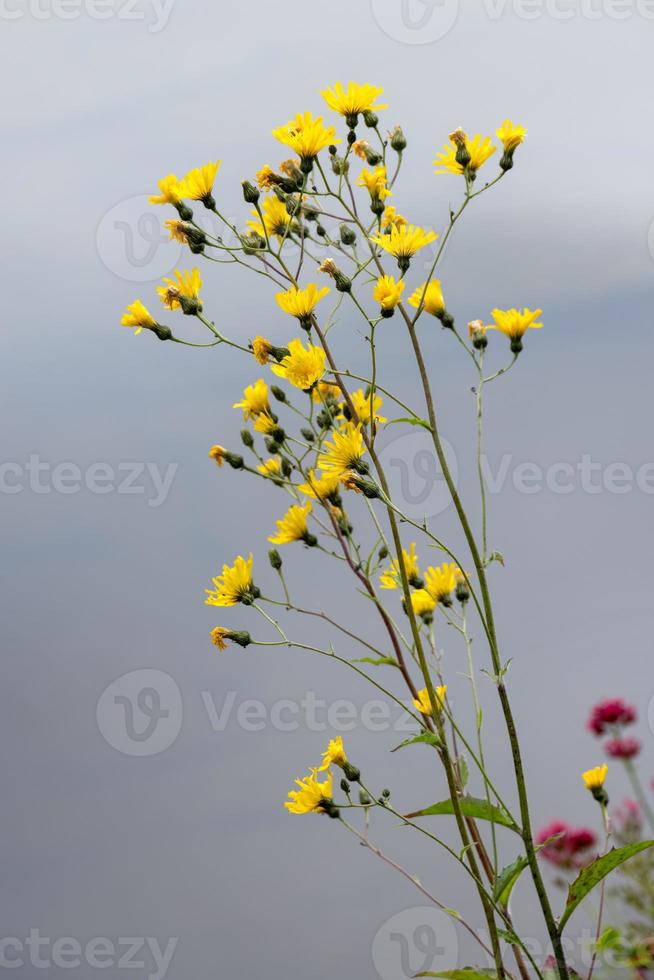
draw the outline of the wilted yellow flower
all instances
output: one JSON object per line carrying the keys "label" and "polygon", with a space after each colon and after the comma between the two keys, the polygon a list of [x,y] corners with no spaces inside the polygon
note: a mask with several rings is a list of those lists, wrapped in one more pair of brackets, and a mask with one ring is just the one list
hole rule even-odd
{"label": "wilted yellow flower", "polygon": [[256,173],[256,182],[259,188],[264,189],[270,189],[276,182],[274,178],[276,176],[273,170],[267,165],[266,165]]}
{"label": "wilted yellow flower", "polygon": [[209,451],[208,456],[215,461],[218,467],[222,467],[224,464],[226,449],[218,444],[215,444]]}
{"label": "wilted yellow flower", "polygon": [[358,464],[365,450],[361,429],[361,425],[356,425],[348,421],[340,430],[334,430],[331,441],[326,441],[324,445],[324,451],[319,455],[318,464],[327,473],[337,473],[341,475]]}
{"label": "wilted yellow flower", "polygon": [[172,310],[181,308],[190,309],[185,300],[193,301],[192,310],[202,310],[202,304],[199,300],[199,295],[202,284],[202,280],[198,269],[194,268],[189,271],[174,270],[175,281],[169,278],[163,278],[165,286],[157,287],[157,292],[164,306]]}
{"label": "wilted yellow flower", "polygon": [[320,300],[329,294],[330,290],[327,286],[319,288],[316,284],[311,283],[304,289],[292,287],[285,291],[276,294],[277,303],[283,311],[299,319],[303,325],[310,323],[313,311]]}
{"label": "wilted yellow flower", "polygon": [[424,309],[427,313],[437,316],[443,312],[445,305],[440,280],[433,280],[417,288],[408,301],[411,306],[418,309],[422,303]]}
{"label": "wilted yellow flower", "polygon": [[353,153],[363,160],[367,160],[367,156],[366,151],[371,149],[368,141],[364,139],[358,139],[352,144],[351,149]]}
{"label": "wilted yellow flower", "polygon": [[279,239],[285,237],[290,219],[285,204],[278,199],[276,195],[265,197],[260,203],[263,219],[263,224],[256,209],[250,212],[255,220],[250,220],[246,223],[250,229],[265,239],[275,236]]}
{"label": "wilted yellow flower", "polygon": [[342,141],[336,137],[336,129],[332,126],[324,127],[322,117],[314,118],[311,112],[299,113],[285,125],[272,131],[272,135],[282,143],[292,149],[306,163],[311,163],[321,150],[331,144],[337,144]]}
{"label": "wilted yellow flower", "polygon": [[302,540],[309,544],[311,539],[315,545],[315,538],[308,533],[307,518],[312,509],[312,504],[308,502],[305,506],[293,505],[289,508],[283,518],[276,522],[278,530],[276,534],[267,538],[271,543],[280,545],[287,544]]}
{"label": "wilted yellow flower", "polygon": [[476,335],[484,335],[487,329],[482,320],[478,319],[468,322],[468,336],[472,339]]}
{"label": "wilted yellow flower", "polygon": [[427,231],[418,226],[410,225],[399,225],[394,224],[387,233],[371,236],[371,240],[393,256],[397,258],[400,269],[405,272],[408,268],[411,258],[422,248],[436,240],[438,236],[432,231]]}
{"label": "wilted yellow flower", "polygon": [[509,310],[493,309],[492,314],[495,322],[488,325],[488,329],[496,329],[514,341],[520,341],[527,329],[539,329],[543,327],[543,322],[534,322],[542,313],[542,309],[532,310],[525,308],[520,311],[513,308]]}
{"label": "wilted yellow flower", "polygon": [[426,589],[437,602],[441,602],[446,599],[454,589],[462,577],[462,574],[459,568],[453,564],[444,563],[441,567],[431,567],[427,568],[424,574]]}
{"label": "wilted yellow flower", "polygon": [[416,589],[410,596],[412,608],[416,616],[430,616],[436,607],[436,602],[426,589]]}
{"label": "wilted yellow flower", "polygon": [[139,299],[127,306],[127,312],[123,314],[121,321],[121,325],[129,327],[135,327],[135,335],[139,334],[143,328],[154,328],[158,323]]}
{"label": "wilted yellow flower", "polygon": [[405,288],[405,283],[401,280],[397,283],[393,276],[382,275],[378,279],[373,290],[373,297],[380,305],[383,311],[392,311],[401,300],[402,294]]}
{"label": "wilted yellow flower", "polygon": [[338,385],[327,382],[322,382],[314,386],[312,394],[312,398],[314,402],[321,403],[330,398],[337,401],[342,397],[342,392]]}
{"label": "wilted yellow flower", "polygon": [[213,644],[221,651],[227,650],[227,640],[231,634],[231,630],[221,627],[215,627],[211,633],[211,639]]}
{"label": "wilted yellow flower", "polygon": [[361,85],[350,81],[345,90],[340,82],[336,82],[332,88],[320,91],[329,108],[346,117],[357,115],[368,110],[374,111],[388,108],[386,104],[375,104],[375,100],[384,92],[383,88],[378,88],[368,84]]}
{"label": "wilted yellow flower", "polygon": [[215,590],[206,589],[207,597],[205,604],[222,607],[232,606],[241,602],[244,598],[251,597],[253,587],[252,576],[253,557],[251,553],[247,560],[240,556],[236,558],[233,566],[224,565],[222,575],[212,578]]}
{"label": "wilted yellow flower", "polygon": [[342,768],[347,761],[347,757],[343,744],[342,737],[339,736],[329,742],[327,750],[323,754],[323,762],[318,771],[324,771],[329,769],[330,765],[334,764]]}
{"label": "wilted yellow flower", "polygon": [[272,347],[271,343],[265,338],[259,335],[252,340],[252,350],[255,358],[259,364],[264,365],[268,363]]}
{"label": "wilted yellow flower", "polygon": [[399,226],[406,225],[407,221],[405,217],[398,213],[395,207],[391,205],[387,205],[383,213],[381,222],[382,228],[386,229],[390,226],[395,225]]}
{"label": "wilted yellow flower", "polygon": [[331,772],[327,773],[324,782],[320,782],[317,777],[317,769],[311,769],[311,775],[294,781],[300,790],[289,792],[289,799],[284,805],[289,812],[294,814],[319,813],[324,812],[321,803],[325,800],[331,801],[333,789],[333,777]]}
{"label": "wilted yellow flower", "polygon": [[233,405],[233,408],[239,408],[243,409],[244,419],[255,418],[260,414],[270,414],[268,394],[268,387],[263,379],[258,379],[254,384],[246,387],[243,393],[243,400]]}
{"label": "wilted yellow flower", "polygon": [[281,465],[279,458],[273,457],[266,460],[261,464],[257,466],[257,470],[264,475],[269,476],[274,476],[280,473]]}
{"label": "wilted yellow flower", "polygon": [[[365,425],[370,424],[371,406],[371,400],[369,395],[361,388],[351,393],[350,397],[355,411],[360,422]],[[378,414],[378,410],[382,407],[383,401],[380,395],[375,394],[372,400],[372,413],[375,422],[381,424],[388,422],[386,418]],[[339,418],[347,418],[344,414]]]}
{"label": "wilted yellow flower", "polygon": [[[432,716],[432,706],[427,687],[418,692],[418,699],[413,699],[413,705],[425,715]],[[447,690],[447,685],[435,687],[436,702],[435,707],[438,711],[442,710],[444,703]]]}
{"label": "wilted yellow flower", "polygon": [[309,470],[307,482],[297,486],[298,491],[306,496],[316,499],[323,500],[335,497],[338,491],[340,482],[340,477],[338,473],[322,474],[314,470]]}
{"label": "wilted yellow flower", "polygon": [[[379,579],[381,587],[385,589],[396,589],[400,587],[401,581],[398,559],[392,559],[389,569],[381,573]],[[402,551],[408,581],[410,582],[419,578],[419,569],[418,558],[416,552],[416,542],[411,542],[408,553],[404,548]]]}
{"label": "wilted yellow flower", "polygon": [[280,363],[271,365],[271,369],[276,375],[284,378],[297,388],[307,391],[322,377],[325,369],[325,353],[322,348],[308,344],[306,349],[298,338],[288,343],[289,354],[283,358]]}
{"label": "wilted yellow flower", "polygon": [[188,229],[188,225],[184,222],[178,219],[170,219],[163,222],[169,233],[169,238],[183,244],[188,244],[189,240]]}
{"label": "wilted yellow flower", "polygon": [[514,125],[510,119],[506,119],[496,133],[497,138],[502,142],[505,152],[512,153],[525,139],[527,132],[525,128],[519,125]]}
{"label": "wilted yellow flower", "polygon": [[383,200],[392,194],[387,185],[387,172],[385,166],[378,166],[372,171],[363,169],[357,181],[358,186],[366,187],[371,197],[375,200]]}
{"label": "wilted yellow flower", "polygon": [[[482,137],[477,133],[472,139],[464,141],[471,159],[467,168],[474,173],[480,168],[497,149],[492,143],[490,136]],[[437,168],[436,173],[445,173],[464,174],[464,168],[456,161],[457,145],[456,141],[452,140],[452,145],[445,145],[442,152],[437,154],[434,164]]]}
{"label": "wilted yellow flower", "polygon": [[211,196],[216,175],[222,162],[218,160],[217,161],[208,163],[202,167],[191,170],[184,178],[182,182],[183,192],[183,196],[188,199],[203,201],[210,205],[213,203]]}
{"label": "wilted yellow flower", "polygon": [[158,182],[160,193],[159,195],[153,195],[148,198],[149,204],[168,204],[177,205],[182,199],[184,190],[176,175],[170,174]]}
{"label": "wilted yellow flower", "polygon": [[585,771],[582,776],[585,786],[591,791],[602,788],[608,772],[608,766],[604,764]]}

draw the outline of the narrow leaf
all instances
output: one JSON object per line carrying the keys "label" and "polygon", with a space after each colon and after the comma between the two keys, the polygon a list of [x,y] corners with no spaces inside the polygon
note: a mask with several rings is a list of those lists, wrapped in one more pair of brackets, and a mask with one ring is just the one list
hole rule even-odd
{"label": "narrow leaf", "polygon": [[495,900],[505,907],[508,905],[509,899],[513,888],[520,876],[523,870],[529,865],[526,857],[520,856],[511,864],[502,869],[496,880],[493,891],[493,896]]}
{"label": "narrow leaf", "polygon": [[394,658],[388,657],[375,658],[365,657],[349,661],[352,663],[365,663],[377,666],[380,665],[386,665],[395,667],[399,667],[398,663]]}
{"label": "narrow leaf", "polygon": [[[466,817],[471,817],[484,820],[507,827],[519,833],[519,831],[508,813],[503,809],[489,804],[487,800],[463,795],[458,801],[461,812]],[[441,815],[450,815],[454,813],[452,800],[448,799],[424,809],[406,815],[407,819],[424,816]]]}
{"label": "narrow leaf", "polygon": [[654,840],[650,840],[631,844],[620,848],[615,848],[606,854],[598,858],[582,870],[569,887],[566,905],[558,927],[561,932],[572,914],[589,892],[611,872],[633,856],[642,851],[654,846]]}
{"label": "narrow leaf", "polygon": [[391,752],[395,752],[404,747],[414,744],[428,744],[437,747],[441,744],[440,740],[437,735],[430,732],[408,738],[391,750]]}
{"label": "narrow leaf", "polygon": [[401,417],[390,420],[386,424],[386,426],[399,423],[405,423],[414,426],[419,426],[424,428],[431,432],[431,427],[427,421],[423,419],[414,417]]}

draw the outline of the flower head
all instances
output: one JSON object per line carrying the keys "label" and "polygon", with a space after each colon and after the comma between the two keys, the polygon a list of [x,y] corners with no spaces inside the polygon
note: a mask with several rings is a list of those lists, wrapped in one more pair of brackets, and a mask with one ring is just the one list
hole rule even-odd
{"label": "flower head", "polygon": [[311,469],[308,473],[308,479],[306,483],[298,485],[297,489],[304,495],[313,499],[324,500],[337,497],[340,483],[340,475],[336,473],[321,474]]}
{"label": "flower head", "polygon": [[233,566],[224,565],[222,575],[212,578],[215,590],[205,589],[207,595],[206,604],[221,607],[232,606],[244,601],[252,601],[254,588],[252,578],[253,557],[251,553],[249,559],[244,559],[241,555],[236,558]]}
{"label": "flower head", "polygon": [[203,166],[189,171],[181,183],[183,190],[183,197],[192,200],[202,201],[210,207],[214,205],[212,194],[213,187],[216,175],[222,162],[218,160],[214,162],[210,162]]}
{"label": "flower head", "polygon": [[262,199],[261,205],[262,221],[257,210],[253,210],[250,212],[255,220],[250,220],[246,223],[250,229],[265,239],[275,236],[280,240],[286,235],[289,223],[289,215],[284,203],[278,199],[275,194]]}
{"label": "flower head", "polygon": [[165,286],[157,287],[157,292],[164,306],[172,310],[180,308],[189,313],[201,311],[202,303],[199,298],[202,281],[198,268],[194,268],[189,271],[174,270],[175,280],[164,278]]}
{"label": "flower head", "polygon": [[255,177],[257,185],[261,189],[269,189],[274,186],[277,182],[276,176],[273,170],[267,164],[257,172]]}
{"label": "flower head", "polygon": [[[388,420],[379,414],[379,410],[383,404],[383,400],[380,395],[375,394],[371,401],[370,392],[365,392],[361,388],[351,393],[350,398],[357,417],[361,424],[366,425],[370,424],[371,413],[375,423],[382,424]],[[340,419],[348,420],[346,413],[339,416]]]}
{"label": "flower head", "polygon": [[183,197],[183,193],[184,189],[182,184],[174,174],[170,174],[158,182],[160,193],[157,195],[151,195],[148,199],[149,203],[157,205],[162,204],[170,204],[175,205],[179,204]]}
{"label": "flower head", "polygon": [[322,382],[315,385],[312,392],[312,400],[317,403],[324,403],[329,400],[333,401],[337,401],[341,398],[342,394],[341,390],[338,385],[327,382]]}
{"label": "flower head", "polygon": [[375,100],[384,92],[383,88],[378,88],[368,84],[361,85],[350,81],[345,90],[340,82],[336,82],[332,88],[324,90],[321,93],[327,104],[332,110],[346,117],[355,117],[362,112],[379,110],[388,108],[386,104],[375,104]]}
{"label": "flower head", "polygon": [[447,604],[450,594],[455,589],[457,584],[462,578],[462,574],[460,570],[456,565],[446,563],[439,567],[429,567],[424,573],[425,583],[427,590],[437,602]]}
{"label": "flower head", "polygon": [[272,435],[278,427],[278,423],[276,419],[270,411],[264,411],[257,415],[254,421],[253,425],[256,432],[266,435]]}
{"label": "flower head", "polygon": [[582,774],[582,778],[587,789],[593,791],[602,789],[608,772],[608,766],[605,764],[595,767],[586,771]]}
{"label": "flower head", "polygon": [[211,447],[208,454],[209,458],[214,460],[219,468],[224,466],[226,452],[225,448],[217,444]]}
{"label": "flower head", "polygon": [[289,799],[285,804],[285,808],[291,813],[295,814],[318,813],[325,812],[322,804],[326,802],[330,803],[333,790],[333,778],[332,773],[328,772],[324,781],[320,782],[317,776],[318,769],[312,769],[310,775],[301,779],[296,779],[295,783],[300,789],[289,792]]}
{"label": "flower head", "polygon": [[308,391],[324,374],[326,357],[323,348],[308,344],[305,349],[300,339],[294,339],[288,343],[289,353],[277,364],[271,365],[271,370],[278,376],[284,378],[297,388]]}
{"label": "flower head", "polygon": [[327,750],[323,754],[323,764],[319,767],[319,771],[325,771],[333,764],[342,768],[347,761],[347,757],[343,745],[342,737],[339,736],[329,742]]}
{"label": "flower head", "polygon": [[[420,576],[418,558],[416,552],[416,543],[412,542],[409,547],[409,551],[402,549],[404,565],[409,583],[415,582]],[[401,583],[399,564],[396,558],[390,562],[390,567],[380,574],[379,580],[382,588],[387,589],[396,589],[400,587]]]}
{"label": "flower head", "polygon": [[301,159],[304,168],[310,170],[313,161],[320,151],[329,145],[342,142],[336,136],[336,129],[332,126],[324,127],[322,117],[314,118],[311,112],[299,113],[285,125],[274,130],[272,135],[283,144],[291,148]]}
{"label": "flower head", "polygon": [[540,855],[546,860],[557,867],[570,870],[583,868],[592,858],[592,854],[587,853],[596,846],[597,840],[595,833],[591,830],[586,828],[574,828],[562,821],[557,820],[542,828],[538,833],[535,840],[539,848]]}
{"label": "flower head", "polygon": [[263,463],[257,466],[257,470],[264,476],[275,476],[279,474],[281,467],[281,463],[277,457],[271,457],[263,462]]}
{"label": "flower head", "polygon": [[270,342],[265,338],[259,335],[253,339],[252,344],[251,344],[254,357],[261,366],[267,364],[271,354],[272,346]]}
{"label": "flower head", "polygon": [[396,225],[399,226],[406,225],[407,221],[405,217],[398,213],[396,208],[392,205],[387,205],[382,215],[381,224],[382,228],[386,229],[390,226]]}
{"label": "flower head", "polygon": [[242,401],[234,404],[232,408],[239,408],[243,409],[244,419],[255,418],[260,415],[270,413],[268,395],[268,387],[263,379],[259,379],[252,385],[248,386],[244,389]]}
{"label": "flower head", "polygon": [[393,224],[389,232],[371,236],[371,240],[384,250],[388,252],[398,260],[398,265],[402,271],[406,271],[413,256],[422,248],[436,240],[438,236],[432,231],[427,231],[418,226]]}
{"label": "flower head", "polygon": [[[418,698],[413,700],[414,706],[425,715],[431,716],[433,712],[430,697],[427,688],[424,688],[418,692]],[[447,685],[443,685],[435,688],[436,700],[436,710],[441,711],[443,707],[447,690]]]}
{"label": "flower head", "polygon": [[[472,140],[467,140],[464,133],[464,144],[467,149],[470,160],[466,169],[474,174],[488,159],[498,149],[492,144],[490,136],[482,137],[478,134],[474,136]],[[456,160],[457,154],[460,147],[460,140],[452,138],[462,131],[455,131],[450,138],[452,145],[445,145],[442,152],[437,155],[434,163],[437,168],[436,173],[444,173],[463,174],[466,168]]]}
{"label": "flower head", "polygon": [[316,541],[315,537],[308,532],[307,519],[312,509],[312,504],[308,502],[305,506],[293,505],[289,508],[283,518],[276,522],[278,530],[276,534],[267,538],[271,543],[280,545],[302,540],[306,543],[315,545]]}
{"label": "flower head", "polygon": [[420,588],[412,592],[410,598],[413,611],[416,616],[425,617],[431,617],[436,606],[436,602],[426,589]]}
{"label": "flower head", "polygon": [[445,306],[440,280],[432,280],[416,289],[409,299],[409,304],[413,307],[417,309],[421,307],[428,313],[437,317],[444,312]]}
{"label": "flower head", "polygon": [[641,744],[637,739],[630,737],[626,738],[619,738],[608,740],[604,747],[607,754],[612,758],[625,759],[631,759],[638,755],[641,749]]}
{"label": "flower head", "polygon": [[123,314],[121,321],[121,325],[129,327],[135,327],[135,335],[140,333],[142,329],[150,329],[157,326],[157,322],[140,300],[136,300],[127,307],[127,312]]}
{"label": "flower head", "polygon": [[231,632],[229,629],[221,627],[215,627],[211,633],[211,639],[213,644],[221,651],[227,650],[227,640],[229,639]]}
{"label": "flower head", "polygon": [[387,313],[392,312],[397,305],[401,300],[402,294],[405,288],[405,284],[403,280],[396,282],[393,276],[382,275],[378,279],[373,290],[373,299],[380,304],[382,311]]}
{"label": "flower head", "polygon": [[361,469],[361,458],[365,450],[361,429],[361,425],[348,422],[339,430],[334,430],[331,441],[326,441],[324,445],[324,451],[319,455],[318,464],[327,473],[340,475],[351,469]]}
{"label": "flower head", "polygon": [[603,735],[606,731],[616,727],[631,724],[636,720],[636,711],[634,707],[628,704],[621,698],[614,698],[605,700],[594,706],[586,728],[596,735]]}
{"label": "flower head", "polygon": [[392,194],[387,185],[387,171],[385,166],[381,165],[376,167],[373,171],[367,169],[363,169],[357,181],[357,186],[366,187],[372,199],[376,201],[382,201]]}
{"label": "flower head", "polygon": [[505,152],[512,153],[520,144],[524,142],[527,132],[525,128],[519,125],[514,125],[510,119],[506,119],[496,133],[497,138],[501,141]]}
{"label": "flower head", "polygon": [[310,283],[303,289],[292,287],[285,291],[276,294],[277,303],[283,311],[297,318],[305,329],[310,327],[312,314],[318,302],[331,292],[328,286],[319,288],[315,283]]}
{"label": "flower head", "polygon": [[170,219],[163,222],[169,233],[169,239],[176,241],[182,244],[188,244],[191,240],[191,235],[188,233],[191,227],[185,222],[178,219]]}
{"label": "flower head", "polygon": [[495,322],[488,325],[488,329],[494,329],[499,331],[509,338],[511,342],[511,350],[517,354],[522,350],[522,338],[528,329],[539,329],[543,327],[543,322],[535,322],[542,312],[541,308],[531,311],[528,307],[520,310],[514,308],[507,310],[493,309],[492,314]]}

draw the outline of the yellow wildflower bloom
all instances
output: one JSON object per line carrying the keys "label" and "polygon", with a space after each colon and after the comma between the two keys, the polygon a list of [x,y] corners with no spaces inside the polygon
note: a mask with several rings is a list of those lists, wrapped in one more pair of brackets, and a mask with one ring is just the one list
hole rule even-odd
{"label": "yellow wildflower bloom", "polygon": [[270,414],[268,395],[268,387],[263,379],[258,379],[254,384],[246,387],[243,393],[243,400],[235,404],[231,407],[243,409],[244,419],[255,418],[262,414]]}
{"label": "yellow wildflower bloom", "polygon": [[608,772],[608,766],[604,764],[585,771],[582,776],[585,786],[591,791],[602,788]]}
{"label": "yellow wildflower bloom", "polygon": [[338,491],[340,482],[340,478],[339,473],[323,474],[311,469],[308,473],[308,479],[306,483],[300,484],[297,488],[299,492],[314,499],[323,500],[335,497]]}
{"label": "yellow wildflower bloom", "polygon": [[[478,133],[470,140],[466,139],[465,143],[470,157],[469,170],[474,173],[480,168],[497,149],[492,143],[489,135],[483,138]],[[437,168],[435,173],[443,173],[464,174],[464,168],[456,161],[457,146],[455,141],[451,145],[445,144],[441,153],[437,154],[434,164]]]}
{"label": "yellow wildflower bloom", "polygon": [[318,771],[324,771],[329,769],[331,764],[341,767],[347,762],[347,758],[343,744],[342,737],[339,736],[329,742],[327,749],[323,754],[323,764],[319,767]]}
{"label": "yellow wildflower bloom", "polygon": [[160,193],[159,195],[152,195],[148,198],[149,204],[168,204],[177,205],[182,199],[184,190],[182,184],[174,174],[170,174],[158,182]]}
{"label": "yellow wildflower bloom", "polygon": [[[198,269],[194,268],[189,271],[174,270],[175,280],[168,278],[163,279],[165,286],[157,287],[157,292],[164,306],[172,310],[182,307],[186,311],[202,310],[202,304],[198,297],[203,283]],[[191,300],[191,305],[187,304],[184,300]]]}
{"label": "yellow wildflower bloom", "polygon": [[[414,706],[423,714],[428,716],[432,716],[432,706],[427,687],[418,692],[418,699],[413,699]],[[438,711],[442,710],[444,703],[447,690],[447,685],[435,687],[436,703],[435,707]]]}
{"label": "yellow wildflower bloom", "polygon": [[418,309],[422,302],[423,307],[426,312],[435,316],[439,316],[445,308],[444,298],[443,297],[440,280],[433,280],[417,288],[408,301],[411,306]]}
{"label": "yellow wildflower bloom", "polygon": [[208,454],[209,458],[214,460],[219,468],[223,466],[226,452],[225,448],[217,444],[212,446]]}
{"label": "yellow wildflower bloom", "polygon": [[432,231],[427,231],[418,226],[410,225],[397,225],[393,224],[389,232],[371,236],[371,240],[384,250],[397,258],[399,267],[403,272],[408,269],[411,258],[422,248],[435,241],[439,236]]}
{"label": "yellow wildflower bloom", "polygon": [[164,225],[169,233],[169,239],[184,244],[188,244],[189,240],[189,236],[187,230],[188,226],[183,222],[178,219],[169,219],[164,222]]}
{"label": "yellow wildflower bloom", "polygon": [[227,650],[227,640],[231,634],[231,630],[221,627],[215,627],[211,633],[211,639],[213,644],[221,651]]}
{"label": "yellow wildflower bloom", "polygon": [[416,616],[430,616],[436,607],[436,602],[426,589],[418,589],[411,593],[411,603],[413,611]]}
{"label": "yellow wildflower bloom", "polygon": [[391,205],[387,205],[383,213],[381,223],[383,228],[387,229],[390,226],[395,225],[399,226],[406,225],[407,221],[405,217],[398,213],[395,207]]}
{"label": "yellow wildflower bloom", "polygon": [[278,424],[269,412],[265,411],[255,417],[254,426],[255,431],[261,434],[267,435],[271,433],[276,429]]}
{"label": "yellow wildflower bloom", "polygon": [[308,543],[312,537],[315,544],[315,538],[308,533],[307,518],[312,510],[312,504],[308,502],[305,506],[293,505],[289,508],[283,518],[276,522],[278,530],[276,534],[267,538],[271,543],[280,545],[287,544],[302,540]]}
{"label": "yellow wildflower bloom", "polygon": [[322,117],[314,118],[311,112],[299,113],[285,125],[274,130],[271,134],[283,144],[289,147],[307,164],[313,161],[320,151],[331,144],[337,144],[342,141],[336,137],[336,129],[332,126],[324,127]]}
{"label": "yellow wildflower bloom", "polygon": [[366,187],[372,199],[377,200],[383,200],[392,194],[387,185],[387,171],[385,166],[378,166],[372,171],[363,169],[357,181],[357,186]]}
{"label": "yellow wildflower bloom", "polygon": [[261,189],[270,189],[275,183],[275,172],[267,165],[266,165],[258,171],[255,177],[257,185]]}
{"label": "yellow wildflower bloom", "polygon": [[215,590],[206,589],[207,597],[205,603],[209,605],[223,607],[236,605],[242,601],[245,597],[252,596],[253,585],[252,580],[253,555],[251,553],[247,560],[240,556],[236,558],[233,566],[224,565],[222,575],[212,578]]}
{"label": "yellow wildflower bloom", "polygon": [[[357,416],[362,424],[366,425],[370,424],[371,406],[370,396],[361,388],[351,393],[350,397]],[[381,396],[375,394],[372,400],[372,413],[375,422],[382,424],[388,420],[377,413],[381,407],[383,403]],[[341,415],[340,418],[345,419],[346,415]]]}
{"label": "yellow wildflower bloom", "polygon": [[257,470],[262,474],[268,476],[274,476],[280,473],[281,468],[281,464],[278,458],[273,457],[266,460],[261,464],[257,466]]}
{"label": "yellow wildflower bloom", "polygon": [[431,567],[427,568],[424,575],[426,588],[430,595],[438,602],[442,602],[447,599],[450,594],[456,587],[462,576],[460,569],[454,564],[445,563],[439,567]]}
{"label": "yellow wildflower bloom", "polygon": [[318,302],[331,292],[329,287],[318,288],[316,284],[311,283],[304,289],[292,287],[285,291],[276,294],[276,299],[279,306],[283,311],[299,319],[303,325],[310,323],[312,314]]}
{"label": "yellow wildflower bloom", "polygon": [[254,357],[260,365],[264,365],[268,363],[272,347],[271,343],[265,338],[259,335],[253,339],[253,340],[251,345]]}
{"label": "yellow wildflower bloom", "polygon": [[405,288],[405,283],[401,280],[397,283],[393,276],[382,275],[378,279],[373,290],[373,299],[379,303],[383,311],[392,311],[401,300],[402,294]]}
{"label": "yellow wildflower bloom", "polygon": [[[381,573],[379,579],[381,587],[385,589],[396,589],[400,587],[401,581],[398,559],[392,559],[389,569]],[[409,582],[414,581],[419,578],[419,569],[418,558],[416,552],[416,542],[411,542],[408,553],[405,549],[402,549],[403,558],[406,571]]]}
{"label": "yellow wildflower bloom", "polygon": [[212,205],[212,191],[216,175],[222,162],[218,160],[217,161],[208,163],[202,167],[191,170],[184,178],[182,182],[183,192],[183,196],[188,199],[202,201]]}
{"label": "yellow wildflower bloom", "polygon": [[324,445],[325,451],[318,456],[318,465],[329,474],[338,473],[339,476],[352,468],[357,469],[357,465],[363,455],[365,448],[360,425],[356,425],[349,421],[339,430],[334,430],[331,441],[326,441]]}
{"label": "yellow wildflower bloom", "polygon": [[338,401],[342,396],[342,392],[338,385],[326,382],[322,382],[314,386],[312,394],[312,398],[314,402],[322,403],[329,398],[333,400]]}
{"label": "yellow wildflower bloom", "polygon": [[121,325],[129,327],[136,327],[135,335],[139,334],[143,328],[154,328],[158,323],[139,299],[127,306],[127,312],[123,314],[121,321]]}
{"label": "yellow wildflower bloom", "polygon": [[278,364],[271,365],[271,370],[278,376],[284,378],[295,387],[308,391],[324,374],[326,357],[324,350],[320,347],[308,344],[306,349],[298,338],[288,343],[289,354]]}
{"label": "yellow wildflower bloom", "polygon": [[261,208],[263,219],[263,224],[256,209],[250,212],[255,220],[250,220],[246,223],[250,229],[265,239],[275,236],[279,239],[283,238],[288,228],[289,216],[285,204],[278,199],[276,195],[265,197],[261,202]]}
{"label": "yellow wildflower bloom", "polygon": [[312,769],[310,775],[301,779],[296,779],[295,782],[300,790],[289,792],[289,799],[284,805],[289,812],[295,814],[318,813],[324,812],[320,802],[324,800],[331,800],[333,791],[333,777],[331,771],[327,775],[324,782],[320,782],[317,777],[317,769]]}
{"label": "yellow wildflower bloom", "polygon": [[512,153],[524,140],[527,134],[527,130],[523,127],[519,125],[514,125],[510,119],[506,119],[496,133],[497,138],[501,141],[505,152]]}
{"label": "yellow wildflower bloom", "polygon": [[350,81],[345,90],[340,82],[336,82],[332,88],[323,90],[321,94],[329,107],[334,111],[344,116],[355,116],[368,110],[374,111],[388,108],[386,104],[375,104],[375,100],[384,92],[383,88],[378,88],[368,84],[361,85]]}
{"label": "yellow wildflower bloom", "polygon": [[532,310],[525,308],[521,311],[513,308],[509,310],[493,309],[492,314],[495,322],[488,325],[488,329],[496,329],[514,341],[520,341],[527,329],[539,329],[543,327],[543,322],[534,322],[542,313],[542,309]]}

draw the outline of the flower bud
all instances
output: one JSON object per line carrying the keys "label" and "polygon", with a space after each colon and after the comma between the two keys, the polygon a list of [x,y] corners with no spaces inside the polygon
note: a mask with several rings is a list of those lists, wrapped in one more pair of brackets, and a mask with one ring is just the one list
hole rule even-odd
{"label": "flower bud", "polygon": [[248,429],[242,429],[240,434],[242,443],[248,448],[252,448],[254,444],[254,439],[251,433]]}
{"label": "flower bud", "polygon": [[460,579],[457,584],[455,591],[455,595],[458,602],[464,604],[470,599],[470,594],[467,583],[464,579]]}
{"label": "flower bud", "polygon": [[291,475],[293,469],[293,465],[288,458],[284,456],[281,463],[282,474],[287,478]]}
{"label": "flower bud", "polygon": [[346,245],[352,245],[356,242],[357,238],[356,232],[346,224],[341,224],[339,229],[340,233],[341,242]]}
{"label": "flower bud", "polygon": [[172,332],[169,327],[161,324],[155,324],[154,326],[147,328],[157,335],[158,339],[162,341],[169,340],[173,338]]}
{"label": "flower bud", "polygon": [[287,400],[285,392],[281,388],[276,385],[271,385],[270,390],[274,398],[281,403],[285,403]]}
{"label": "flower bud", "polygon": [[364,122],[368,128],[373,128],[377,127],[379,120],[378,115],[373,111],[367,108],[363,113]]}
{"label": "flower bud", "polygon": [[224,454],[224,458],[227,463],[234,469],[239,470],[244,468],[244,461],[242,456],[226,451]]}
{"label": "flower bud", "polygon": [[303,437],[307,442],[312,443],[315,441],[315,436],[312,430],[305,428],[301,428],[300,432]]}
{"label": "flower bud", "polygon": [[255,204],[259,201],[260,195],[260,190],[249,181],[245,179],[242,183],[243,196],[246,203]]}
{"label": "flower bud", "polygon": [[245,631],[230,631],[228,639],[245,649],[252,641],[249,633]]}
{"label": "flower bud", "polygon": [[389,134],[391,148],[399,153],[403,152],[407,145],[407,142],[401,126],[397,125]]}
{"label": "flower bud", "polygon": [[350,785],[346,779],[341,779],[340,783],[340,787],[343,792],[348,796],[350,795]]}
{"label": "flower bud", "polygon": [[359,782],[360,778],[360,773],[359,769],[354,766],[347,761],[345,761],[342,766],[344,774],[347,780],[351,782],[355,783]]}
{"label": "flower bud", "polygon": [[179,201],[175,206],[178,213],[180,217],[183,221],[190,221],[193,217],[193,212],[191,208],[185,203],[183,201]]}
{"label": "flower bud", "polygon": [[280,555],[277,549],[269,549],[268,555],[270,564],[272,568],[278,571],[281,569],[283,563]]}

